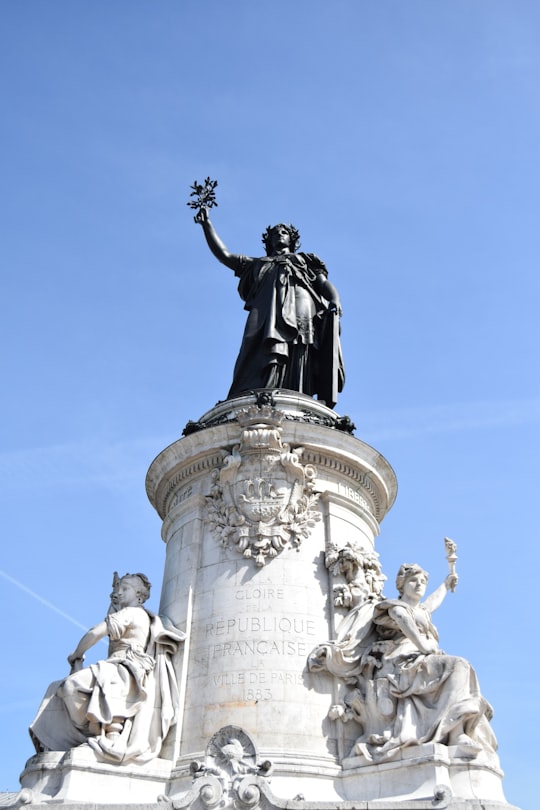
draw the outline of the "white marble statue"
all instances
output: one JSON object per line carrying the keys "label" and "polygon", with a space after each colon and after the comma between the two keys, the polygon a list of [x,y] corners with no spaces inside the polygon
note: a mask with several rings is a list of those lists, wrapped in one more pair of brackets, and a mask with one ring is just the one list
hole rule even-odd
{"label": "white marble statue", "polygon": [[439,607],[448,591],[456,588],[457,576],[453,573],[423,602],[429,575],[417,564],[405,564],[400,567],[396,581],[399,598],[387,599],[374,595],[354,607],[340,626],[337,639],[318,646],[312,653],[308,661],[311,671],[326,670],[353,688],[346,694],[342,704],[331,707],[330,716],[334,719],[355,720],[363,729],[350,754],[363,756],[368,762],[393,758],[405,747],[431,742],[458,747],[459,756],[474,758],[482,751],[493,753],[498,745],[489,723],[493,711],[481,694],[475,672],[465,659],[445,654],[439,647],[437,631],[431,620],[431,613]]}
{"label": "white marble statue", "polygon": [[[176,721],[178,690],[171,659],[184,635],[169,622],[142,607],[150,592],[150,583],[143,574],[127,574],[119,579],[115,573],[110,608],[105,620],[91,628],[81,639],[74,652],[67,657],[72,671],[65,679],[50,685],[30,729],[30,733],[37,751],[65,751],[85,743],[93,749],[98,760],[116,763],[145,762],[159,755],[163,741],[169,729]],[[106,635],[110,639],[107,659],[83,668],[84,653]]]}

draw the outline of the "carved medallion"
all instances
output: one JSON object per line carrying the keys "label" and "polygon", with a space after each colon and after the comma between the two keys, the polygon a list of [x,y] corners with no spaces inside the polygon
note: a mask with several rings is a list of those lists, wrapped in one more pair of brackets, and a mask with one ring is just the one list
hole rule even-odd
{"label": "carved medallion", "polygon": [[[230,725],[219,730],[212,738],[207,747],[204,761],[192,761],[190,768],[195,786],[202,804],[208,810],[218,807],[240,810],[256,810],[259,806],[261,791],[272,769],[272,763],[268,760],[259,763],[255,745],[250,735],[241,728]],[[173,808],[186,807],[186,803],[173,802]],[[190,801],[188,806],[193,806],[194,802]]]}
{"label": "carved medallion", "polygon": [[225,459],[222,468],[214,471],[211,493],[207,498],[209,523],[214,534],[225,547],[233,543],[244,557],[253,559],[259,568],[287,547],[298,547],[321,516],[316,506],[319,495],[313,492],[317,470],[312,464],[300,464],[302,448],[293,449],[281,439],[283,413],[267,405],[250,407],[238,414],[238,421],[243,429],[241,441]]}

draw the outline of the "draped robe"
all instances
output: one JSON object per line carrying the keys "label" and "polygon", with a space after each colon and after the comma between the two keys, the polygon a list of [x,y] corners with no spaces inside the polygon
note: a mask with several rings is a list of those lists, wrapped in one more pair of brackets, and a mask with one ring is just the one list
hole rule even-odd
{"label": "draped robe", "polygon": [[[172,657],[184,635],[165,620],[141,607],[126,607],[105,617],[110,641],[107,658],[71,674],[66,679],[50,684],[30,729],[30,734],[38,752],[46,750],[65,751],[85,743],[94,750],[98,760],[120,763],[133,762],[143,763],[159,755],[162,744],[171,726],[175,724],[179,699],[176,679],[172,664]],[[119,735],[112,737],[106,735],[106,727],[118,719],[123,725]]]}
{"label": "draped robe", "polygon": [[245,304],[248,315],[240,350],[235,366],[229,399],[249,390],[264,388],[285,388],[316,396],[330,407],[334,406],[344,382],[344,370],[339,337],[339,316],[328,309],[328,304],[317,288],[318,276],[327,277],[327,271],[322,261],[313,254],[298,253],[259,258],[233,257],[232,266],[239,280],[238,291]]}

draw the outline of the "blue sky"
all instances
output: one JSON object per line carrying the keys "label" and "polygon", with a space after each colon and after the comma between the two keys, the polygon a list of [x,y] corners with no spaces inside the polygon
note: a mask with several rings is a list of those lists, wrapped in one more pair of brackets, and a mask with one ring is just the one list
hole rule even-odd
{"label": "blue sky", "polygon": [[356,422],[357,436],[382,451],[399,476],[399,498],[383,524],[377,547],[390,582],[402,561],[418,561],[431,572],[434,586],[446,573],[443,536],[458,542],[460,585],[436,616],[444,649],[472,660],[486,696],[493,704],[507,799],[525,810],[535,807],[537,763],[531,736],[540,723],[536,607],[539,562],[537,521],[540,394],[538,386],[540,122],[540,10],[535,0],[338,0],[250,1],[27,0],[0,4],[2,234],[0,245],[4,390],[0,426],[0,511],[3,534],[0,593],[6,661],[0,677],[3,738],[0,790],[16,790],[19,772],[32,751],[26,728],[48,683],[66,673],[65,660],[84,628],[103,618],[113,571],[145,570],[155,585],[150,607],[157,608],[164,556],[159,520],[146,500],[143,477],[154,456],[227,392],[245,318],[233,275],[211,257],[185,203],[192,183],[209,175],[220,181],[214,223],[230,250],[260,256],[260,234],[270,222],[291,221],[300,229],[303,249],[321,255],[342,298],[346,386],[335,410]]}

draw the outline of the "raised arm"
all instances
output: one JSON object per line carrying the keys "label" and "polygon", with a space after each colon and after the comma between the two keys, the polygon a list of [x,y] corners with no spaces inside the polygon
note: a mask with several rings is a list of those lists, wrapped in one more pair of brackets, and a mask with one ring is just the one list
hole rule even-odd
{"label": "raised arm", "polygon": [[208,246],[215,257],[222,263],[234,270],[237,265],[237,256],[230,253],[218,235],[210,219],[206,208],[201,208],[198,212],[194,219],[197,223],[201,224]]}
{"label": "raised arm", "polygon": [[449,574],[441,585],[423,601],[423,605],[430,613],[436,610],[441,605],[449,590],[453,590],[457,584],[458,580],[458,576],[455,574]]}

